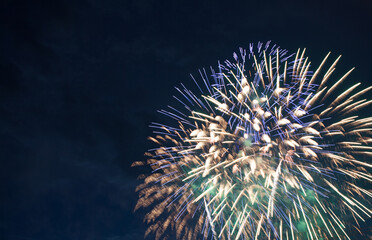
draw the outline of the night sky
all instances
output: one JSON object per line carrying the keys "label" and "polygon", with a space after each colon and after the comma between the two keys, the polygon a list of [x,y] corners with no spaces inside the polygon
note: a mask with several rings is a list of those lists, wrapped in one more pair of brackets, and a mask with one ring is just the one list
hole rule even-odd
{"label": "night sky", "polygon": [[147,225],[142,223],[142,213],[132,213],[138,195],[134,191],[141,170],[129,167],[133,161],[145,159],[144,152],[152,145],[146,140],[153,130],[147,128],[151,121],[160,122],[168,121],[156,111],[172,102],[175,89],[181,82],[190,87],[195,87],[188,74],[196,74],[199,68],[216,66],[218,60],[232,59],[232,53],[240,47],[248,47],[249,42],[270,41],[292,51],[305,47],[312,61],[316,67],[328,51],[332,51],[334,58],[342,54],[342,59],[336,70],[336,76],[340,76],[351,68],[356,67],[347,84],[362,82],[363,86],[371,86],[371,43],[372,5],[370,0],[343,1],[273,2],[258,0],[254,1],[128,0],[88,1],[80,0],[26,1],[2,0],[0,4],[0,174],[0,240],[83,240],[87,239],[122,240],[142,239]]}

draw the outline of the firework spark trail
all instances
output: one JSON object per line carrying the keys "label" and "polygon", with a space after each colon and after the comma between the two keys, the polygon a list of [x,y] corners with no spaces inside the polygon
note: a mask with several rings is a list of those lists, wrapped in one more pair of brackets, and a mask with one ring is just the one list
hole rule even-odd
{"label": "firework spark trail", "polygon": [[[350,239],[348,232],[353,228],[360,232],[360,222],[371,216],[370,204],[371,190],[364,187],[372,181],[371,164],[366,161],[372,157],[371,117],[360,118],[357,113],[372,102],[361,98],[371,87],[357,91],[360,82],[342,92],[338,89],[353,69],[349,71],[332,85],[332,76],[340,56],[327,69],[323,70],[330,56],[329,52],[316,70],[311,72],[311,62],[305,56],[305,50],[298,50],[295,55],[274,45],[260,43],[256,45],[250,44],[249,50],[240,49],[240,56],[234,52],[234,63],[227,60],[218,66],[218,72],[212,69],[210,78],[205,70],[199,71],[202,79],[199,83],[192,77],[201,94],[195,94],[184,86],[175,89],[183,96],[174,98],[183,105],[184,111],[173,107],[159,112],[177,121],[178,125],[174,127],[152,123],[157,136],[149,138],[160,146],[149,151],[147,162],[135,162],[132,166],[149,165],[153,172],[144,178],[144,183],[138,186],[139,199],[135,209],[142,208],[149,209],[144,219],[150,225],[145,235],[154,234],[156,239],[166,239],[172,231],[181,239]],[[353,221],[342,221],[347,216],[351,216]]]}

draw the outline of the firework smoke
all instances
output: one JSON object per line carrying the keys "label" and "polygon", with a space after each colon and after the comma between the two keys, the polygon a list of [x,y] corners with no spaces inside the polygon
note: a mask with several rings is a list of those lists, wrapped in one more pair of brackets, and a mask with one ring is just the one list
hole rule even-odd
{"label": "firework smoke", "polygon": [[[328,64],[329,53],[313,73],[309,59],[305,57],[305,50],[298,50],[296,55],[275,46],[259,44],[250,46],[248,51],[241,48],[239,54],[234,54],[234,62],[225,61],[209,74],[200,70],[201,80],[195,82],[201,93],[195,94],[186,88],[178,89],[180,96],[174,98],[183,105],[182,109],[170,108],[160,112],[176,120],[178,124],[172,127],[156,123],[151,124],[158,136],[149,138],[159,146],[155,149],[149,150],[147,162],[135,162],[132,166],[149,165],[153,172],[144,178],[144,183],[138,186],[139,198],[136,208],[144,208],[148,210],[144,220],[150,225],[146,234],[153,234],[158,239],[165,239],[173,231],[179,239],[349,239],[348,231],[359,231],[360,223],[371,216],[370,203],[371,191],[365,188],[372,180],[370,172],[371,144],[372,117],[358,117],[358,112],[372,102],[362,98],[371,87],[358,91],[359,82],[342,92],[340,87],[352,69],[336,81],[331,78],[340,57]],[[345,221],[344,216],[349,216],[354,221]]]}

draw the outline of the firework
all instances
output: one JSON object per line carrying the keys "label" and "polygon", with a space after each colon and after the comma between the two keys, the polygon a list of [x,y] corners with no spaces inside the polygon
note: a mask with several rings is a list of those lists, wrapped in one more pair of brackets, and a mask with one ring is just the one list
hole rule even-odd
{"label": "firework", "polygon": [[[360,231],[360,224],[372,215],[370,204],[371,191],[365,188],[372,179],[368,159],[372,156],[371,137],[372,117],[358,117],[358,112],[372,102],[362,98],[371,87],[358,91],[359,82],[344,91],[339,90],[343,82],[353,69],[336,81],[331,78],[340,57],[328,64],[329,53],[313,73],[311,63],[305,56],[305,50],[298,50],[296,54],[291,54],[275,45],[250,44],[248,51],[241,48],[239,54],[234,53],[234,61],[220,63],[217,70],[211,69],[210,75],[204,70],[200,72],[201,80],[195,82],[200,92],[196,94],[182,85],[183,89],[176,88],[181,95],[174,98],[183,105],[179,109],[169,106],[168,110],[159,111],[178,122],[173,127],[156,123],[151,124],[157,137],[150,137],[158,146],[147,153],[147,162],[135,162],[132,166],[149,165],[153,172],[144,178],[144,183],[138,186],[139,198],[136,208],[148,209],[145,220],[150,226],[145,234],[153,234],[158,239],[166,239],[172,231],[180,239],[350,239],[348,231]],[[346,221],[348,215],[353,221]]]}

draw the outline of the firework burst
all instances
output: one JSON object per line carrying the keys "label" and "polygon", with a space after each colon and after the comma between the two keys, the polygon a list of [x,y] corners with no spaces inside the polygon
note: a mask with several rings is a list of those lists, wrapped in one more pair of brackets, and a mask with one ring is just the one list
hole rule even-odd
{"label": "firework burst", "polygon": [[[318,68],[312,73],[309,59],[305,57],[305,50],[298,50],[296,55],[275,46],[259,44],[250,46],[248,51],[241,48],[239,54],[234,54],[234,62],[226,61],[218,66],[218,70],[211,69],[210,77],[205,71],[200,71],[201,81],[195,81],[200,93],[196,95],[182,85],[183,89],[176,88],[182,97],[175,97],[184,109],[169,108],[160,112],[176,120],[178,124],[173,127],[155,123],[151,124],[158,136],[149,138],[160,146],[149,151],[147,162],[135,162],[133,166],[150,165],[153,172],[144,178],[144,183],[138,186],[139,198],[136,208],[149,209],[144,219],[149,225],[146,234],[152,233],[157,238],[166,239],[169,232],[175,232],[178,239],[350,239],[348,231],[359,231],[360,223],[371,216],[370,203],[371,191],[365,188],[372,180],[368,160],[371,156],[371,135],[372,117],[358,117],[358,111],[372,102],[361,97],[372,87],[358,91],[359,83],[342,92],[338,89],[352,69],[333,84],[329,84],[340,56],[325,69],[330,53],[326,56]],[[353,221],[345,221],[344,216],[350,216]]]}

